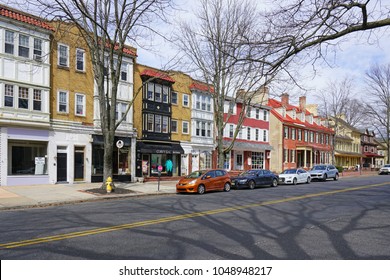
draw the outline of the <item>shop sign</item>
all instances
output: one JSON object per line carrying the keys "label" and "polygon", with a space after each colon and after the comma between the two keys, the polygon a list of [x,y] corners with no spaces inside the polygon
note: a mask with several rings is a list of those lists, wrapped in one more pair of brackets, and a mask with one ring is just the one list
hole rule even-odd
{"label": "shop sign", "polygon": [[36,165],[43,164],[44,166],[45,162],[45,157],[35,157],[35,163]]}
{"label": "shop sign", "polygon": [[117,148],[119,149],[123,148],[124,144],[125,143],[121,140],[118,140],[116,143]]}

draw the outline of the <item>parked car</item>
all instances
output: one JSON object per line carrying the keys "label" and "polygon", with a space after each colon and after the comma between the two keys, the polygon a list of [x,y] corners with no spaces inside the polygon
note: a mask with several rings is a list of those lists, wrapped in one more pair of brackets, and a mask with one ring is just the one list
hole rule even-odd
{"label": "parked car", "polygon": [[280,175],[279,173],[279,183],[284,184],[293,184],[295,185],[299,183],[310,183],[311,181],[311,175],[306,170],[299,168],[297,169],[288,169],[284,170]]}
{"label": "parked car", "polygon": [[195,193],[202,194],[208,191],[221,190],[228,192],[231,188],[231,182],[230,175],[224,170],[216,169],[211,170],[203,170],[195,171],[179,181],[176,185],[176,193]]}
{"label": "parked car", "polygon": [[389,174],[390,172],[390,164],[385,164],[385,165],[381,167],[378,173],[380,175],[385,174]]}
{"label": "parked car", "polygon": [[335,166],[327,164],[320,164],[318,165],[314,165],[312,169],[309,172],[311,176],[311,179],[316,179],[325,181],[326,180],[332,178],[336,181],[337,181],[339,177],[339,173],[337,168]]}
{"label": "parked car", "polygon": [[279,177],[275,174],[268,170],[262,170],[252,169],[254,170],[249,170],[242,173],[238,176],[231,179],[232,181],[232,185],[236,187],[237,189],[240,188],[245,187],[251,189],[253,189],[258,186],[267,186],[276,187],[278,184]]}

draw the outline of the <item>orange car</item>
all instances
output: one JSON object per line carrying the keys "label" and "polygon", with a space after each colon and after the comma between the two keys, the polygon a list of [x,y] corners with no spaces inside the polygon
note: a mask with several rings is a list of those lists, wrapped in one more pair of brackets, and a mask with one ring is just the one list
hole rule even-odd
{"label": "orange car", "polygon": [[179,193],[185,192],[202,194],[208,191],[221,190],[228,192],[231,188],[231,180],[229,175],[226,171],[218,169],[213,170],[201,170],[192,172],[192,173],[179,181],[176,185],[176,192]]}

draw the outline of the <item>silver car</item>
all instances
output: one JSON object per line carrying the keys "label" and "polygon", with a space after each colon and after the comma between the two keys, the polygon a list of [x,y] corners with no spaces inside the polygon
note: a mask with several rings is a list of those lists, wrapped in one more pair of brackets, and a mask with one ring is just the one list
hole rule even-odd
{"label": "silver car", "polygon": [[389,174],[390,172],[390,164],[386,164],[381,168],[380,169],[378,173],[380,174],[378,175],[385,174]]}
{"label": "silver car", "polygon": [[337,181],[339,177],[339,173],[336,167],[332,165],[324,164],[320,164],[318,165],[314,165],[312,169],[309,172],[311,176],[312,179],[316,179],[325,181],[325,180],[333,178],[336,182]]}

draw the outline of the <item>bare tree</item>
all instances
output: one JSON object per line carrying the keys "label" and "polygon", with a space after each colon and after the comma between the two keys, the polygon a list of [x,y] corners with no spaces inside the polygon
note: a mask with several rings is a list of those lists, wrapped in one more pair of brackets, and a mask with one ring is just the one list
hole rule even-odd
{"label": "bare tree", "polygon": [[303,58],[299,54],[305,51],[308,55],[303,61],[309,62],[323,57],[324,53],[331,44],[337,45],[342,38],[349,34],[361,31],[368,31],[390,25],[389,8],[381,5],[381,1],[326,1],[310,0],[280,1],[278,7],[261,15],[255,11],[256,7],[248,1],[244,2],[233,0],[201,0],[201,7],[197,15],[196,22],[182,24],[178,40],[180,49],[194,66],[199,69],[203,79],[214,87],[215,119],[217,134],[218,164],[222,167],[225,153],[231,149],[245,116],[240,116],[231,147],[223,147],[223,131],[226,124],[223,105],[227,96],[243,88],[246,95],[239,96],[244,102],[244,106],[250,104],[254,94],[260,87],[282,73],[286,74],[295,82],[295,78],[289,69],[295,58]]}
{"label": "bare tree", "polygon": [[387,150],[387,163],[390,163],[390,88],[390,64],[385,65],[377,65],[373,66],[367,71],[366,76],[367,94],[365,94],[365,112],[368,120],[374,128],[377,136],[379,136],[381,142],[383,143]]}
{"label": "bare tree", "polygon": [[[127,110],[120,120],[116,120],[116,110],[118,86],[120,79],[123,56],[134,51],[128,44],[129,42],[136,43],[137,39],[153,32],[152,25],[156,20],[164,20],[165,10],[170,7],[171,0],[92,0],[88,1],[78,0],[27,0],[31,7],[40,7],[41,16],[48,19],[66,22],[77,26],[89,49],[91,56],[95,82],[99,99],[99,106],[101,129],[104,140],[104,159],[103,176],[104,182],[113,172],[113,153],[115,132],[132,106],[132,100],[128,105]],[[138,89],[133,97],[133,101],[140,89]]]}
{"label": "bare tree", "polygon": [[[249,1],[225,0],[200,0],[200,8],[196,14],[196,22],[181,23],[179,35],[176,39],[177,44],[181,51],[188,58],[191,65],[189,69],[194,71],[199,77],[198,78],[210,85],[210,93],[213,97],[218,157],[218,166],[223,167],[225,156],[232,148],[245,116],[245,112],[253,97],[264,83],[265,73],[260,64],[243,60],[239,61],[235,58],[242,55],[251,55],[248,46],[241,43],[254,34],[254,30],[259,24],[255,6]],[[234,134],[233,140],[227,148],[223,146],[223,132],[231,113],[226,107],[226,103],[230,103],[229,107],[236,103],[238,98],[243,104],[243,109],[238,117],[239,121]],[[224,113],[229,114],[226,118]]]}
{"label": "bare tree", "polygon": [[330,121],[331,125],[335,132],[332,138],[332,163],[335,164],[335,143],[340,131],[340,122],[349,124],[347,125],[353,126],[363,118],[363,114],[362,107],[358,107],[357,105],[362,103],[352,97],[356,95],[353,85],[353,80],[347,77],[338,82],[334,81],[328,82],[327,87],[315,96],[319,99],[319,113],[328,120]]}

